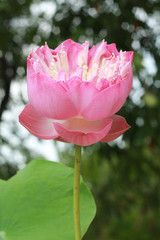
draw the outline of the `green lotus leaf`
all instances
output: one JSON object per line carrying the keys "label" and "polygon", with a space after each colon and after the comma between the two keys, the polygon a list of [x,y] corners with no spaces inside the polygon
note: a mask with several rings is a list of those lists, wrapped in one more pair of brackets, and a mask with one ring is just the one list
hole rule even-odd
{"label": "green lotus leaf", "polygon": [[[73,198],[73,189],[74,169],[65,166],[61,164],[44,160],[34,160],[25,167],[25,168],[21,170],[13,177],[7,181],[0,180],[0,240],[74,240]],[[80,189],[80,212],[82,235],[84,235],[95,215],[96,209],[94,201],[92,196],[86,185],[84,184],[81,178]]]}

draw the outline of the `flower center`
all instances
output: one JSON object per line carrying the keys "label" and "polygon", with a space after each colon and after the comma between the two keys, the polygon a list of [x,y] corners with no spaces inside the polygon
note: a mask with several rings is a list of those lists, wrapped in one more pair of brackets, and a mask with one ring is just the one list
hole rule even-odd
{"label": "flower center", "polygon": [[[82,78],[82,81],[91,81],[95,83],[93,84],[97,84],[101,79],[106,79],[109,81],[113,81],[118,77],[116,76],[120,75],[124,78],[127,74],[129,70],[129,61],[126,60],[125,53],[121,51],[120,51],[119,55],[115,56],[112,52],[111,56],[107,58],[102,56],[99,61],[90,60],[92,61],[90,62],[88,66],[86,62],[87,60],[87,56],[85,59],[84,54],[84,50],[75,61],[77,61],[77,63],[73,69],[70,69],[67,53],[62,49],[58,51],[56,55],[52,55],[48,66],[45,61],[41,58],[35,52],[31,52],[34,57],[41,65],[46,73],[54,79],[57,80],[68,80],[70,74],[70,77],[76,76]],[[35,68],[36,70],[36,65]]]}
{"label": "flower center", "polygon": [[57,80],[58,79],[58,75],[60,71],[64,71],[66,75],[66,79],[68,79],[69,71],[69,67],[68,58],[66,52],[62,50],[61,50],[56,54],[58,55],[53,55],[53,57],[50,64],[49,70],[49,74],[52,78]]}

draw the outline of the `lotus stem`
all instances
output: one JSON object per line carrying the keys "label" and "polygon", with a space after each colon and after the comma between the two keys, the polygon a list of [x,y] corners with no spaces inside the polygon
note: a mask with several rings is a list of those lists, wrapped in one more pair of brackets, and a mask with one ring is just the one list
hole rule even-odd
{"label": "lotus stem", "polygon": [[81,154],[81,146],[75,145],[75,160],[74,177],[74,188],[73,195],[74,213],[74,217],[75,235],[75,240],[81,240],[81,234],[80,217],[80,212],[79,201],[80,183],[80,172]]}

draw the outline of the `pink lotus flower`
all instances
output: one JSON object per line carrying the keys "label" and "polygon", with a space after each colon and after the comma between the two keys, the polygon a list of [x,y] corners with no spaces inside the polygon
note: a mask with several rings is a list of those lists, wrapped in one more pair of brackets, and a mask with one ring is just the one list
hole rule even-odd
{"label": "pink lotus flower", "polygon": [[53,139],[73,143],[78,145],[85,146],[95,143],[99,141],[104,142],[108,142],[114,140],[130,128],[123,117],[114,114],[121,108],[130,92],[132,87],[132,82],[133,78],[131,65],[133,56],[133,52],[129,52],[117,51],[115,44],[108,44],[103,41],[97,46],[93,46],[89,51],[89,41],[82,44],[77,43],[71,40],[66,40],[54,50],[50,49],[46,44],[42,48],[38,47],[35,52],[33,50],[27,60],[27,78],[29,101],[20,115],[19,120],[22,125],[35,136],[44,139]]}

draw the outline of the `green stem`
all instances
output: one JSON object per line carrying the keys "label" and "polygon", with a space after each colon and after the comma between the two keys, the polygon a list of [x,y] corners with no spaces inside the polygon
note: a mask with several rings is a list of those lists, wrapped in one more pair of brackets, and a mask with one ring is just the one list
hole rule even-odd
{"label": "green stem", "polygon": [[80,179],[80,172],[81,154],[81,146],[75,145],[75,165],[74,172],[75,170],[74,179],[74,190],[73,195],[74,211],[74,217],[75,235],[75,240],[81,240],[81,233],[80,220],[80,216],[79,201],[79,197]]}

